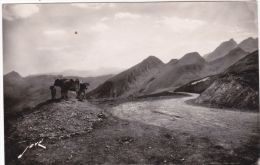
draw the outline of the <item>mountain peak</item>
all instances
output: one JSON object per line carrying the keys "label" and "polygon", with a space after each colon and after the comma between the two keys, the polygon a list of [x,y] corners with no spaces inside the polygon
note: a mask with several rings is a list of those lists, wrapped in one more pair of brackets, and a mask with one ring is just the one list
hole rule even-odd
{"label": "mountain peak", "polygon": [[147,60],[158,61],[162,61],[160,59],[155,56],[151,55],[149,56],[144,60]]}
{"label": "mountain peak", "polygon": [[219,48],[232,47],[233,47],[237,46],[237,42],[232,38],[230,40],[222,42],[219,47],[218,46],[215,50]]}
{"label": "mountain peak", "polygon": [[202,58],[198,52],[190,52],[192,53],[188,53],[183,56],[180,60],[184,60],[185,58],[185,60],[189,59]]}
{"label": "mountain peak", "polygon": [[4,76],[4,81],[8,81],[15,82],[20,81],[22,78],[18,72],[12,71],[10,72],[5,75]]}
{"label": "mountain peak", "polygon": [[228,41],[225,42],[230,42],[234,44],[237,44],[237,42],[232,38]]}
{"label": "mountain peak", "polygon": [[159,65],[164,63],[158,58],[152,55],[150,56],[149,56],[140,63],[154,64],[158,65],[159,63]]}
{"label": "mountain peak", "polygon": [[88,93],[88,96],[95,98],[106,98],[113,97],[111,98],[120,97],[126,97],[136,95],[145,84],[147,82],[153,78],[154,78],[154,75],[158,73],[159,69],[164,64],[161,60],[154,56],[149,56],[141,62],[134,66],[120,73],[109,79],[95,89]]}
{"label": "mountain peak", "polygon": [[192,52],[185,54],[182,58],[187,57],[191,56],[189,57],[193,56],[197,56],[197,57],[201,55],[197,52]]}
{"label": "mountain peak", "polygon": [[258,49],[258,38],[257,38],[250,37],[242,41],[238,44],[238,47],[242,48],[243,50],[248,52],[252,52]]}
{"label": "mountain peak", "polygon": [[178,61],[178,59],[172,59],[166,64],[171,64],[172,65],[177,63]]}
{"label": "mountain peak", "polygon": [[233,39],[231,38],[230,40],[222,42],[214,51],[208,54],[205,58],[207,61],[212,61],[216,59],[220,58],[226,55],[226,54],[237,46],[237,42]]}
{"label": "mountain peak", "polygon": [[188,53],[183,56],[179,61],[178,64],[184,65],[195,64],[199,63],[200,64],[205,62],[205,61],[200,55],[198,52],[190,52],[192,53]]}
{"label": "mountain peak", "polygon": [[257,38],[249,37],[245,39],[238,44],[240,44],[244,42],[251,42],[257,40]]}
{"label": "mountain peak", "polygon": [[15,71],[12,71],[8,73],[4,76],[7,77],[9,77],[22,78],[20,74],[19,73]]}

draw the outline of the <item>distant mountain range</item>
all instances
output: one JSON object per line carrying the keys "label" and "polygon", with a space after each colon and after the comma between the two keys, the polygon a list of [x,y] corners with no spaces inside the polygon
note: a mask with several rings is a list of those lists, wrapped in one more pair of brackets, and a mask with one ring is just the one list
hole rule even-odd
{"label": "distant mountain range", "polygon": [[117,74],[124,70],[124,69],[109,67],[111,68],[101,68],[94,70],[77,70],[73,69],[65,70],[60,72],[46,73],[49,75],[56,75],[71,76],[88,77],[94,77],[106,75]]}
{"label": "distant mountain range", "polygon": [[[105,82],[92,91],[88,93],[88,96],[92,98],[117,98],[132,97],[150,94],[155,93],[162,91],[168,90],[172,91],[177,88],[191,81],[207,76],[218,74],[222,72],[242,58],[249,54],[253,50],[257,49],[256,43],[258,42],[258,39],[249,38],[238,44],[232,39],[231,39],[220,44],[214,51],[204,58],[200,54],[196,52],[188,53],[178,60],[179,59],[174,59],[165,65],[162,61],[155,57],[149,57],[137,65],[109,79]],[[242,49],[246,47],[246,50]]]}
{"label": "distant mountain range", "polygon": [[212,52],[204,56],[204,58],[208,61],[213,61],[219,58],[223,57],[229,53],[229,52],[235,48],[240,48],[246,52],[252,52],[258,49],[258,38],[254,38],[250,37],[237,44],[235,40],[233,39],[228,40],[230,41],[226,41],[222,43]]}
{"label": "distant mountain range", "polygon": [[[20,76],[18,72],[12,71],[4,76],[4,102],[5,110],[9,113],[15,113],[21,111],[26,108],[29,109],[51,98],[50,93],[49,86],[52,85],[57,78],[77,78],[81,80],[90,84],[89,91],[95,88],[106,80],[114,75],[107,75],[95,77],[80,77],[76,76],[64,77],[60,75],[36,75],[24,77]],[[59,98],[59,91],[58,89],[57,94]]]}
{"label": "distant mountain range", "polygon": [[[258,50],[258,39],[249,38],[238,44],[232,39],[229,40],[222,43],[211,53],[203,57],[197,52],[186,53],[181,59],[173,59],[165,64],[158,58],[154,56],[150,56],[142,61],[138,64],[118,74],[94,77],[80,77],[77,75],[91,75],[87,72],[71,70],[56,75],[34,75],[25,77],[21,77],[17,72],[10,72],[4,76],[4,99],[5,109],[10,109],[15,112],[27,107],[32,107],[43,101],[45,101],[50,98],[49,86],[53,83],[56,78],[61,77],[62,74],[68,78],[79,78],[87,82],[91,85],[87,94],[88,98],[94,98],[98,99],[103,98],[110,98],[108,99],[138,97],[165,91],[174,91],[174,90],[195,92],[200,93],[207,89],[215,80],[219,79],[218,75],[223,73],[231,66],[235,65],[240,60],[246,57],[253,51]],[[201,94],[201,100],[206,100]],[[240,67],[246,67],[245,63]],[[194,83],[198,81],[205,83]],[[206,77],[206,79],[201,79]]]}

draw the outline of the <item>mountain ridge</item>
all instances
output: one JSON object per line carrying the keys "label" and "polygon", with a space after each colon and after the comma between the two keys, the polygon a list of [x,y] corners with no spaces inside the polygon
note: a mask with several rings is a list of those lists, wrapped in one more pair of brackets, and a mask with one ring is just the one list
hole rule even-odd
{"label": "mountain ridge", "polygon": [[240,48],[247,52],[251,53],[252,52],[258,49],[258,38],[249,37],[243,40],[239,43],[238,43],[233,39],[231,39],[227,41],[222,42],[215,50],[205,55],[204,56],[205,60],[209,62],[211,62],[218,59],[223,57],[229,53],[232,50],[236,48]]}
{"label": "mountain ridge", "polygon": [[156,74],[159,72],[159,68],[165,64],[161,61],[161,60],[154,56],[150,56],[145,59],[139,63],[132,67],[122,72],[111,78],[95,89],[87,94],[88,96],[89,97],[102,98],[106,97],[111,98],[119,97],[134,95],[140,91],[140,87],[144,85],[147,82]]}
{"label": "mountain ridge", "polygon": [[215,50],[205,56],[204,59],[205,57],[206,61],[212,61],[217,59],[218,58],[225,56],[226,54],[237,46],[237,42],[233,39],[230,39],[230,40],[222,42],[218,47],[214,49]]}
{"label": "mountain ridge", "polygon": [[194,101],[196,104],[209,106],[210,107],[219,107],[237,109],[254,111],[258,111],[259,95],[259,88],[258,62],[258,51],[254,51],[256,52],[251,53],[240,59],[235,63],[229,67],[224,71],[216,75],[204,77],[190,82],[175,90],[175,92],[183,92],[200,93],[200,96],[196,99]]}
{"label": "mountain ridge", "polygon": [[238,47],[242,48],[243,50],[251,53],[252,52],[258,49],[258,38],[257,38],[250,37],[242,41],[238,44]]}

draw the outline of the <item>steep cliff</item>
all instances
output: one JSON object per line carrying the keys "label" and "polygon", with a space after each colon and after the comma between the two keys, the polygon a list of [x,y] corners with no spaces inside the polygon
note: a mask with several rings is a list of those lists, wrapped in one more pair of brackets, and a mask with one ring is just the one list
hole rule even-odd
{"label": "steep cliff", "polygon": [[218,75],[218,77],[195,101],[196,103],[201,104],[207,104],[211,106],[226,107],[242,109],[247,110],[245,109],[257,111],[259,107],[259,91],[258,87],[259,83],[258,58],[258,51],[255,51],[239,61],[230,67],[222,74]]}

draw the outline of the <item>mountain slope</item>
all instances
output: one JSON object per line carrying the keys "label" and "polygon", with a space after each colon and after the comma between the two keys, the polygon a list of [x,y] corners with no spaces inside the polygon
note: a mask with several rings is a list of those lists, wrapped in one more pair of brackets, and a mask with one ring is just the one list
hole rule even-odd
{"label": "mountain slope", "polygon": [[238,48],[239,47],[248,52],[252,52],[257,50],[258,48],[258,38],[254,38],[250,37],[244,40],[240,43],[238,44]]}
{"label": "mountain slope", "polygon": [[217,79],[217,75],[212,75],[214,76],[208,76],[201,79],[198,79],[190,82],[174,90],[174,92],[184,92],[195,93],[199,93],[199,94],[203,92],[205,90]]}
{"label": "mountain slope", "polygon": [[146,94],[154,92],[158,92],[158,90],[161,90],[169,88],[174,88],[174,87],[182,85],[196,79],[201,78],[203,74],[203,70],[206,64],[205,60],[196,52],[192,52],[187,54],[177,61],[176,60],[173,62],[169,62],[162,70],[161,68],[160,74],[157,75],[145,89],[144,92]]}
{"label": "mountain slope", "polygon": [[214,51],[210,53],[203,57],[208,61],[212,61],[215,60],[224,56],[238,45],[237,44],[233,39],[228,40],[230,41],[226,41],[220,44]]}
{"label": "mountain slope", "polygon": [[217,79],[195,100],[196,103],[203,104],[207,104],[211,106],[220,106],[226,107],[243,109],[258,110],[259,106],[259,93],[258,86],[259,80],[258,75],[258,51],[256,51],[243,58],[233,65],[227,69],[224,73],[219,75]]}
{"label": "mountain slope", "polygon": [[153,56],[149,56],[148,58],[144,60],[140,63],[125,71],[111,78],[101,85],[92,91],[88,93],[88,97],[89,96],[93,98],[109,98],[122,97],[126,97],[134,95],[137,95],[140,91],[142,86],[146,86],[146,84],[150,82],[153,77],[153,76],[157,74],[162,66],[164,66],[163,62],[157,58]]}
{"label": "mountain slope", "polygon": [[[50,99],[50,92],[49,87],[51,84],[52,86],[56,78],[60,78],[63,76],[55,75],[37,75],[33,76],[21,77],[18,73],[14,72],[13,72],[6,74],[4,77],[4,103],[5,113],[14,113],[22,111],[25,109],[29,109],[35,106],[40,103]],[[85,77],[87,78],[79,77],[63,77],[66,78],[77,78],[83,81],[83,82],[87,82],[91,84],[90,85],[89,90],[96,88],[97,86],[105,81],[109,78],[113,76],[111,75],[106,75],[108,76],[92,77]],[[59,88],[57,88],[57,97],[61,96],[60,95]]]}
{"label": "mountain slope", "polygon": [[210,69],[212,73],[217,74],[222,72],[235,63],[239,60],[244,57],[249,53],[247,52],[246,52],[242,49],[239,47],[237,47],[233,49],[224,56],[213,61],[209,62]]}
{"label": "mountain slope", "polygon": [[19,81],[23,78],[22,77],[18,72],[13,71],[9,73],[5,75],[4,74],[4,79],[8,81],[8,82],[12,82]]}

